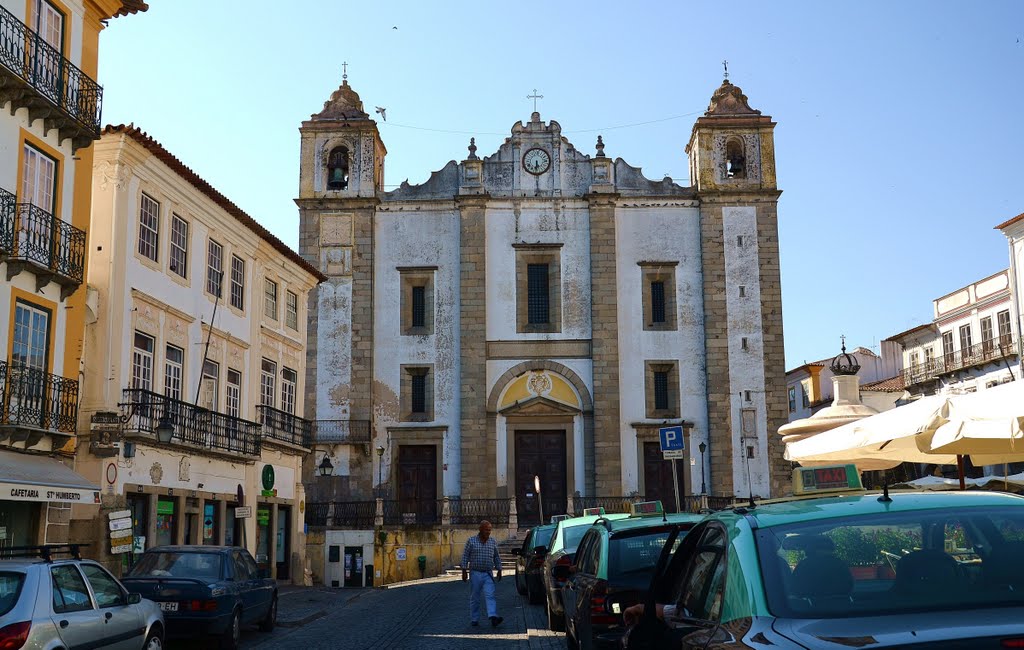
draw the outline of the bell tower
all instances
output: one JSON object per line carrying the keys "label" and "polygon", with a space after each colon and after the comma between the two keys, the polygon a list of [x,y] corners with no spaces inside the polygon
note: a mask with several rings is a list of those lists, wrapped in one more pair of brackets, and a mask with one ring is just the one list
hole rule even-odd
{"label": "bell tower", "polygon": [[790,492],[790,477],[777,431],[787,420],[787,412],[778,237],[777,202],[781,192],[777,189],[772,118],[751,107],[741,89],[731,83],[727,77],[713,95],[706,113],[696,121],[686,150],[700,208],[708,404],[710,473],[714,493],[774,497]]}
{"label": "bell tower", "polygon": [[[321,111],[300,125],[300,186],[297,200],[300,216],[299,252],[329,278],[310,293],[307,351],[307,386],[315,387],[306,400],[312,419],[342,422],[341,440],[363,439],[371,427],[373,372],[373,278],[375,213],[384,184],[384,160],[387,153],[375,121],[364,111],[359,95],[349,86],[346,72],[341,86],[333,92]],[[359,445],[341,443],[328,447],[335,478],[327,482],[312,482],[331,493],[310,495],[310,499],[370,498],[373,482],[372,461]],[[304,474],[311,478],[315,455],[310,455]]]}

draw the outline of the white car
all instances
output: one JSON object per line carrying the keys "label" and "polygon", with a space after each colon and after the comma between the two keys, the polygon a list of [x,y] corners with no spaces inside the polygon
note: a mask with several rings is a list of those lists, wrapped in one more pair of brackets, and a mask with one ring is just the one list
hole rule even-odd
{"label": "white car", "polygon": [[37,555],[40,559],[0,559],[0,647],[11,650],[51,650],[79,647],[114,650],[162,650],[165,629],[162,613],[156,604],[126,590],[120,582],[97,562],[78,559],[51,559],[56,547],[2,548],[0,557]]}

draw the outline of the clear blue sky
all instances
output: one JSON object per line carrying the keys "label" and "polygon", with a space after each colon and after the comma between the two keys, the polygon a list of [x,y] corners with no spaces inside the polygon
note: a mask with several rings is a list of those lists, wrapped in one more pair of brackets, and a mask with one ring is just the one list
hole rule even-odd
{"label": "clear blue sky", "polygon": [[688,185],[685,146],[694,120],[722,79],[722,59],[754,107],[775,118],[779,186],[784,191],[779,208],[787,368],[837,353],[841,333],[852,346],[866,345],[931,319],[931,300],[1008,266],[1008,244],[993,225],[1024,211],[1024,2],[694,2],[417,2],[149,0],[149,12],[113,20],[101,36],[99,80],[104,87],[104,122],[136,124],[292,247],[297,246],[298,129],[341,82],[341,62],[349,62],[349,81],[372,116],[375,105],[386,107],[388,122],[379,122],[387,151],[385,183],[421,182],[451,159],[463,160],[470,135],[476,136],[480,156],[494,151],[517,120],[528,120],[533,105],[525,96],[537,87],[543,120],[556,119],[577,149],[592,154],[597,133],[603,134],[607,153],[641,167],[651,179],[669,175]]}

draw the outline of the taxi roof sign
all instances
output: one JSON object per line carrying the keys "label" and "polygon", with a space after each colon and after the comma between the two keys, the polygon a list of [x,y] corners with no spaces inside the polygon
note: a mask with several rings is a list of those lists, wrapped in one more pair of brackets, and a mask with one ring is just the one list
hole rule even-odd
{"label": "taxi roof sign", "polygon": [[606,514],[604,507],[594,507],[590,508],[585,508],[583,511],[583,516],[587,516],[602,515]]}
{"label": "taxi roof sign", "polygon": [[801,495],[836,492],[847,492],[853,490],[863,490],[859,472],[854,464],[811,467],[802,467],[793,470],[793,487],[795,495]]}
{"label": "taxi roof sign", "polygon": [[663,506],[660,500],[643,502],[631,503],[629,507],[629,512],[630,516],[639,516],[662,515],[664,514]]}
{"label": "taxi roof sign", "polygon": [[569,518],[569,514],[562,514],[558,515],[552,515],[550,518],[550,523],[555,524],[559,522]]}

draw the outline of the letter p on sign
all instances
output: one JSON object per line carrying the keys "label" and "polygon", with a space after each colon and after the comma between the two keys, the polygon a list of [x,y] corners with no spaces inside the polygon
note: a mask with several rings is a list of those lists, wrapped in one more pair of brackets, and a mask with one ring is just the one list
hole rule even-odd
{"label": "letter p on sign", "polygon": [[659,429],[660,445],[662,452],[669,451],[680,451],[684,450],[684,443],[683,430],[682,426],[672,426]]}

